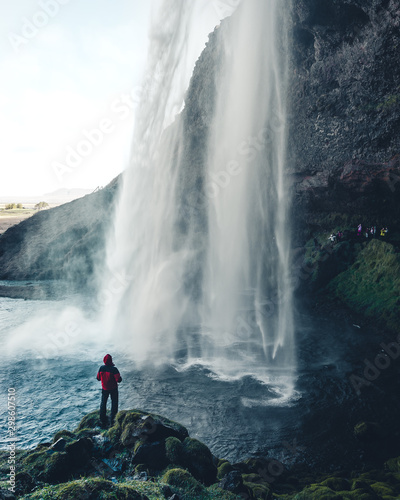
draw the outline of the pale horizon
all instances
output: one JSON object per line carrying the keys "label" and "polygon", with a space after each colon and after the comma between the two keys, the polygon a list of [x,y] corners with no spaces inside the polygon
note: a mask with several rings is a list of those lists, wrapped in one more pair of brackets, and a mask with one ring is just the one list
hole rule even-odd
{"label": "pale horizon", "polygon": [[[87,2],[71,2],[67,0],[16,0],[5,5],[0,23],[0,31],[4,42],[0,49],[0,60],[4,76],[0,81],[0,131],[3,139],[0,148],[2,171],[0,186],[0,197],[36,196],[63,188],[69,189],[82,188],[94,190],[97,186],[105,186],[128,166],[134,125],[135,112],[140,99],[141,85],[146,62],[149,36],[148,31],[151,14],[151,2],[136,2],[133,6],[129,0],[123,0],[112,6],[105,0],[98,0],[95,8]],[[199,56],[209,33],[233,8],[220,2],[211,3],[206,0],[198,0],[194,26],[196,42],[188,49],[194,54],[193,61]]]}

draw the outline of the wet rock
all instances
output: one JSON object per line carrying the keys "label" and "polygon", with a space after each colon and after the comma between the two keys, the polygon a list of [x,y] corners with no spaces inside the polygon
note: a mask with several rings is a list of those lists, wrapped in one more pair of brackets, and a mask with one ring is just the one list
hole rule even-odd
{"label": "wet rock", "polygon": [[185,489],[187,491],[197,494],[204,492],[204,488],[188,471],[178,468],[168,470],[162,477],[162,482],[174,486]]}
{"label": "wet rock", "polygon": [[63,438],[59,438],[51,447],[52,450],[55,451],[64,451],[67,441]]}
{"label": "wet rock", "polygon": [[187,467],[191,474],[207,486],[212,484],[216,481],[217,475],[217,469],[213,462],[213,458],[211,453],[207,446],[195,439],[188,437],[183,442],[183,465]]}
{"label": "wet rock", "polygon": [[77,468],[84,465],[89,461],[91,456],[91,452],[93,448],[93,443],[90,438],[82,438],[66,445],[65,450],[67,453],[69,458]]}
{"label": "wet rock", "polygon": [[253,499],[254,497],[252,491],[248,486],[244,484],[242,475],[240,471],[235,470],[230,472],[218,483],[218,487],[224,490],[229,491],[235,494],[240,495],[248,499]]}
{"label": "wet rock", "polygon": [[145,464],[154,469],[161,469],[165,467],[168,463],[165,453],[165,446],[163,442],[144,442],[143,444],[139,444],[135,451],[132,461],[132,463],[137,464]]}
{"label": "wet rock", "polygon": [[173,493],[172,489],[168,486],[166,485],[162,485],[161,487],[161,491],[164,496],[164,497],[169,499],[173,494]]}
{"label": "wet rock", "polygon": [[21,471],[16,474],[15,479],[16,486],[15,488],[16,494],[21,495],[29,493],[35,488],[36,484],[31,475],[25,472]]}

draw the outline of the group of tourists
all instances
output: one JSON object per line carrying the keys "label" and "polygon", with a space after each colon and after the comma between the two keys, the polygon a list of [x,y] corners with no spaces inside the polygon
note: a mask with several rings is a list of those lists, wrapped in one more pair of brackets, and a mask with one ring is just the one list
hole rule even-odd
{"label": "group of tourists", "polygon": [[343,238],[343,233],[340,229],[336,234],[332,232],[328,239],[332,244],[334,244],[341,241]]}
{"label": "group of tourists", "polygon": [[[377,238],[386,239],[388,234],[388,227],[383,227],[379,230],[376,225],[368,227],[365,227],[360,223],[357,228],[357,237],[363,237],[367,239],[372,238]],[[345,233],[339,229],[336,233],[332,232],[328,238],[328,243],[333,246],[338,243],[344,239],[352,239],[352,232],[347,230],[346,229]],[[314,242],[315,246],[320,246],[317,241],[314,237]]]}
{"label": "group of tourists", "polygon": [[376,226],[366,227],[364,229],[361,223],[358,225],[357,232],[357,236],[359,237],[363,236],[366,238],[373,238],[377,237],[377,233],[379,237],[383,238],[387,237],[388,232],[388,228],[386,227],[382,227],[378,232]]}

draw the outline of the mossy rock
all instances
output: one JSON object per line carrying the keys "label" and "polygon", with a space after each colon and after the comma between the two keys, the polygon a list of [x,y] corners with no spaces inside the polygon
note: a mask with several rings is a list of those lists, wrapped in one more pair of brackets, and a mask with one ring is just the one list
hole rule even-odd
{"label": "mossy rock", "polygon": [[228,461],[220,460],[218,464],[217,471],[217,479],[221,480],[224,477],[230,472],[234,469],[233,468],[231,464]]}
{"label": "mossy rock", "polygon": [[351,482],[346,479],[345,479],[338,477],[330,477],[320,483],[322,486],[326,486],[334,491],[346,491],[351,489]]}
{"label": "mossy rock", "polygon": [[206,490],[209,495],[211,495],[211,497],[204,497],[207,498],[218,500],[241,500],[246,499],[250,500],[250,495],[248,492],[247,497],[245,493],[238,495],[231,492],[222,489],[216,484],[209,486]]}
{"label": "mossy rock", "polygon": [[391,472],[400,472],[400,457],[396,457],[398,458],[393,458],[389,460],[385,463],[385,469]]}
{"label": "mossy rock", "polygon": [[314,484],[307,487],[301,492],[297,494],[293,497],[293,500],[346,500],[340,493],[336,492],[325,486],[317,485]]}
{"label": "mossy rock", "polygon": [[74,441],[66,445],[65,450],[68,455],[70,459],[74,464],[75,467],[79,467],[83,466],[89,462],[91,457],[91,453],[93,449],[93,443],[89,437],[85,437]]}
{"label": "mossy rock", "polygon": [[396,494],[396,492],[389,484],[382,482],[376,482],[370,485],[374,492],[381,498],[398,498]]}
{"label": "mossy rock", "polygon": [[183,442],[183,464],[191,473],[194,477],[203,483],[208,486],[214,483],[217,478],[217,469],[213,462],[212,453],[206,445],[195,439],[187,437]]}
{"label": "mossy rock", "polygon": [[166,457],[170,463],[178,465],[182,463],[184,456],[184,448],[182,442],[178,438],[174,437],[168,437],[165,441],[165,449]]}
{"label": "mossy rock", "polygon": [[161,481],[172,486],[178,487],[183,489],[186,491],[190,491],[196,494],[200,494],[205,490],[203,486],[187,471],[183,469],[178,468],[174,468],[169,470],[162,476]]}
{"label": "mossy rock", "polygon": [[185,439],[188,435],[187,429],[181,425],[175,422],[160,416],[146,413],[139,410],[131,410],[127,411],[122,411],[117,414],[115,421],[114,426],[110,428],[107,434],[114,446],[121,446],[132,448],[136,445],[137,441],[163,441],[169,437],[176,437],[180,440]]}
{"label": "mossy rock", "polygon": [[365,495],[369,495],[368,499],[369,498],[372,500],[378,499],[377,495],[376,494],[372,488],[370,487],[368,483],[358,478],[352,481],[351,491],[353,491],[359,495],[363,494],[365,497]]}
{"label": "mossy rock", "polygon": [[46,466],[48,459],[49,461],[50,455],[47,450],[45,451],[34,451],[22,460],[22,464],[25,469],[25,471],[29,473],[33,478],[38,479],[44,479],[44,473]]}
{"label": "mossy rock", "polygon": [[83,418],[76,429],[75,432],[79,431],[83,429],[94,429],[100,427],[101,422],[100,421],[100,414],[99,410],[96,410],[86,415]]}
{"label": "mossy rock", "polygon": [[16,490],[16,494],[20,496],[21,495],[26,494],[33,490],[36,484],[34,480],[31,475],[26,472],[22,471],[16,473],[15,478]]}
{"label": "mossy rock", "polygon": [[[66,444],[64,450],[60,451],[55,451],[50,448],[41,448],[39,452],[35,450],[24,458],[23,463],[27,472],[31,474],[33,478],[39,479],[51,483],[55,483],[67,480],[81,467],[85,466],[90,461],[93,444],[89,438],[81,438],[81,439],[70,441]],[[67,436],[67,439],[72,439]],[[65,439],[64,437],[59,439]]]}
{"label": "mossy rock", "polygon": [[92,437],[99,434],[98,429],[84,428],[82,429],[81,429],[74,434],[76,438],[88,437]]}
{"label": "mossy rock", "polygon": [[138,442],[137,447],[135,447],[134,455],[132,461],[133,464],[145,464],[153,471],[158,471],[164,469],[168,465],[168,461],[166,457],[165,450],[165,443],[157,441],[155,442]]}
{"label": "mossy rock", "polygon": [[148,500],[148,497],[136,491],[134,487],[124,484],[115,484],[110,481],[102,479],[89,479],[73,481],[48,488],[44,488],[36,492],[30,496],[30,500],[100,500]]}
{"label": "mossy rock", "polygon": [[217,478],[217,469],[213,461],[212,453],[206,445],[195,439],[188,437],[184,439],[183,443],[178,439],[174,437],[168,437],[165,441],[165,455],[168,463],[187,469],[196,479],[208,486],[214,483]]}
{"label": "mossy rock", "polygon": [[249,475],[243,475],[243,485],[248,488],[251,492],[254,498],[258,500],[272,500],[272,490],[267,482],[263,481],[261,477],[255,474],[251,474]]}
{"label": "mossy rock", "polygon": [[43,472],[43,476],[46,482],[54,483],[64,481],[68,479],[71,475],[71,467],[72,463],[69,456],[66,452],[55,452],[47,458]]}
{"label": "mossy rock", "polygon": [[72,440],[75,439],[76,439],[76,435],[73,433],[67,430],[61,430],[56,433],[53,438],[53,443],[57,442],[60,438],[64,438],[67,442]]}

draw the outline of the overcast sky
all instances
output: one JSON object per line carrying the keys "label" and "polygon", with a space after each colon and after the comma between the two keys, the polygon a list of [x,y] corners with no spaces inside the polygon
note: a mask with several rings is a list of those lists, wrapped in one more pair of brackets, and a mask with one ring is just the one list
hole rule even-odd
{"label": "overcast sky", "polygon": [[[0,63],[2,71],[0,82],[0,159],[1,163],[0,196],[23,195],[37,195],[63,188],[94,188],[107,184],[125,168],[128,158],[138,92],[146,61],[151,0],[14,0],[2,3],[0,22],[1,43],[0,48]],[[208,34],[239,0],[199,0],[199,9],[194,27],[197,43],[196,50],[200,53]]]}

